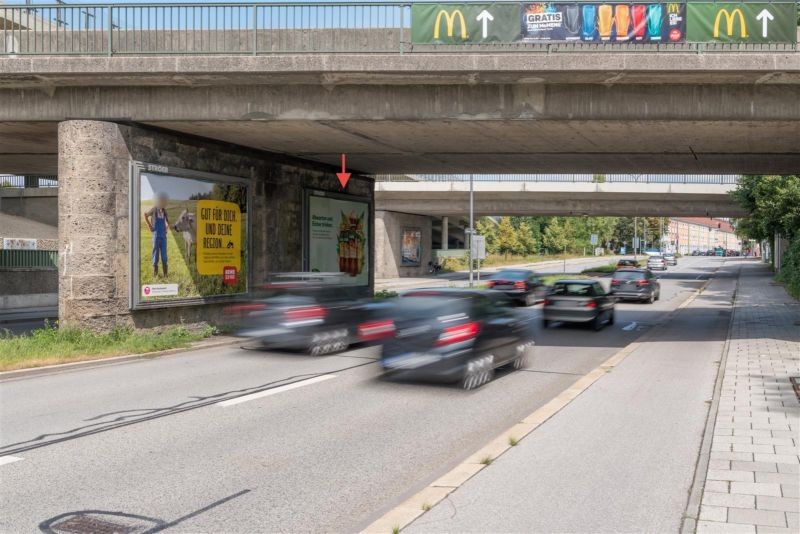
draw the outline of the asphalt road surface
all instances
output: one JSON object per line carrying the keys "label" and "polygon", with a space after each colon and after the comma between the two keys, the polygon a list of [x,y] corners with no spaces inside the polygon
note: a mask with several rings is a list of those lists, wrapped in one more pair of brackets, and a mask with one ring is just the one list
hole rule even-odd
{"label": "asphalt road surface", "polygon": [[35,532],[62,521],[104,517],[142,531],[151,526],[176,532],[353,531],[363,527],[443,473],[505,429],[546,402],[658,322],[714,272],[723,258],[686,258],[662,276],[662,299],[654,304],[619,303],[616,324],[601,331],[569,326],[541,330],[538,307],[518,310],[529,317],[536,344],[528,370],[500,373],[492,383],[468,393],[452,386],[382,381],[375,360],[378,349],[368,348],[325,357],[255,350],[234,346],[201,350],[166,357],[0,382],[0,530],[4,532]]}

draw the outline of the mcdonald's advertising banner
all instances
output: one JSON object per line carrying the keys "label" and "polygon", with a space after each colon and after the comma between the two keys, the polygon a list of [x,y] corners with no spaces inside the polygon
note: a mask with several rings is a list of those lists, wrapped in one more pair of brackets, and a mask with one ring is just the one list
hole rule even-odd
{"label": "mcdonald's advertising banner", "polygon": [[797,7],[791,3],[754,3],[741,2],[737,3],[688,3],[688,40],[694,42],[753,43],[795,43],[797,39]]}
{"label": "mcdonald's advertising banner", "polygon": [[635,42],[650,43],[673,43],[685,41],[686,25],[685,4],[679,3],[618,4],[583,2],[579,3],[538,3],[522,4],[522,40],[528,42],[574,41],[621,43]]}
{"label": "mcdonald's advertising banner", "polygon": [[458,4],[421,4],[413,3],[411,9],[411,37],[413,43],[428,44],[468,44],[496,42],[515,42],[520,40],[520,3]]}

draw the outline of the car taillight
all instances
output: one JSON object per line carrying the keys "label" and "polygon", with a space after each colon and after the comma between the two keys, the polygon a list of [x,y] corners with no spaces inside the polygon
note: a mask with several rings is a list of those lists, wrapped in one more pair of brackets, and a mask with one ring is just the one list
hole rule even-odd
{"label": "car taillight", "polygon": [[487,287],[491,288],[492,287],[496,284],[496,281],[492,280],[488,280],[490,281],[487,281]]}
{"label": "car taillight", "polygon": [[374,341],[382,338],[394,336],[395,330],[395,325],[392,319],[374,322],[358,324],[358,335],[361,340],[366,341]]}
{"label": "car taillight", "polygon": [[639,280],[638,279],[637,284],[641,286],[642,285],[649,285],[649,281],[647,280]]}
{"label": "car taillight", "polygon": [[475,338],[479,331],[479,326],[477,322],[470,322],[461,325],[446,327],[435,343],[435,346],[444,346],[469,340]]}
{"label": "car taillight", "polygon": [[323,319],[326,315],[326,309],[320,306],[305,306],[303,307],[287,309],[284,313],[286,320],[291,321],[299,321]]}
{"label": "car taillight", "polygon": [[612,279],[611,283],[614,284],[621,284],[622,282],[622,280],[616,279]]}
{"label": "car taillight", "polygon": [[545,306],[549,306],[553,304],[553,301],[549,299],[544,299],[543,304]]}
{"label": "car taillight", "polygon": [[517,289],[525,289],[526,287],[526,283],[523,281],[518,281],[514,283],[514,287]]}
{"label": "car taillight", "polygon": [[593,301],[588,301],[585,305],[585,307],[590,309],[594,309],[597,307],[597,303],[596,302],[592,300]]}

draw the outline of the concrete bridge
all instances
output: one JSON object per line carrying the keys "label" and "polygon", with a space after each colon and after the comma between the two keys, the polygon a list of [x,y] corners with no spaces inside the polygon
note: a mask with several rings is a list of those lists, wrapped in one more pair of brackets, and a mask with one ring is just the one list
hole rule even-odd
{"label": "concrete bridge", "polygon": [[[729,193],[736,188],[736,177],[696,177],[686,180],[680,177],[663,177],[657,182],[643,176],[639,181],[633,178],[605,183],[592,183],[590,177],[577,181],[551,179],[544,181],[538,177],[501,177],[494,179],[483,177],[473,183],[475,216],[495,215],[612,216],[662,216],[737,217],[747,215]],[[469,209],[469,183],[463,178],[456,180],[446,178],[434,180],[423,178],[409,181],[377,181],[375,185],[376,209],[440,217],[463,216]]]}

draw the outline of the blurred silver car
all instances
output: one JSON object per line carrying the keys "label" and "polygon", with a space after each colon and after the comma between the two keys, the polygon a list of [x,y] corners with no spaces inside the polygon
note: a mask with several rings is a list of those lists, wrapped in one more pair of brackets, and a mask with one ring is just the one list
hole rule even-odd
{"label": "blurred silver car", "polygon": [[676,266],[677,264],[677,258],[674,253],[671,253],[667,252],[669,253],[664,253],[663,256],[667,265],[672,266]]}
{"label": "blurred silver car", "polygon": [[651,270],[662,270],[667,271],[667,263],[664,257],[659,255],[653,255],[648,258],[647,264],[647,268]]}

